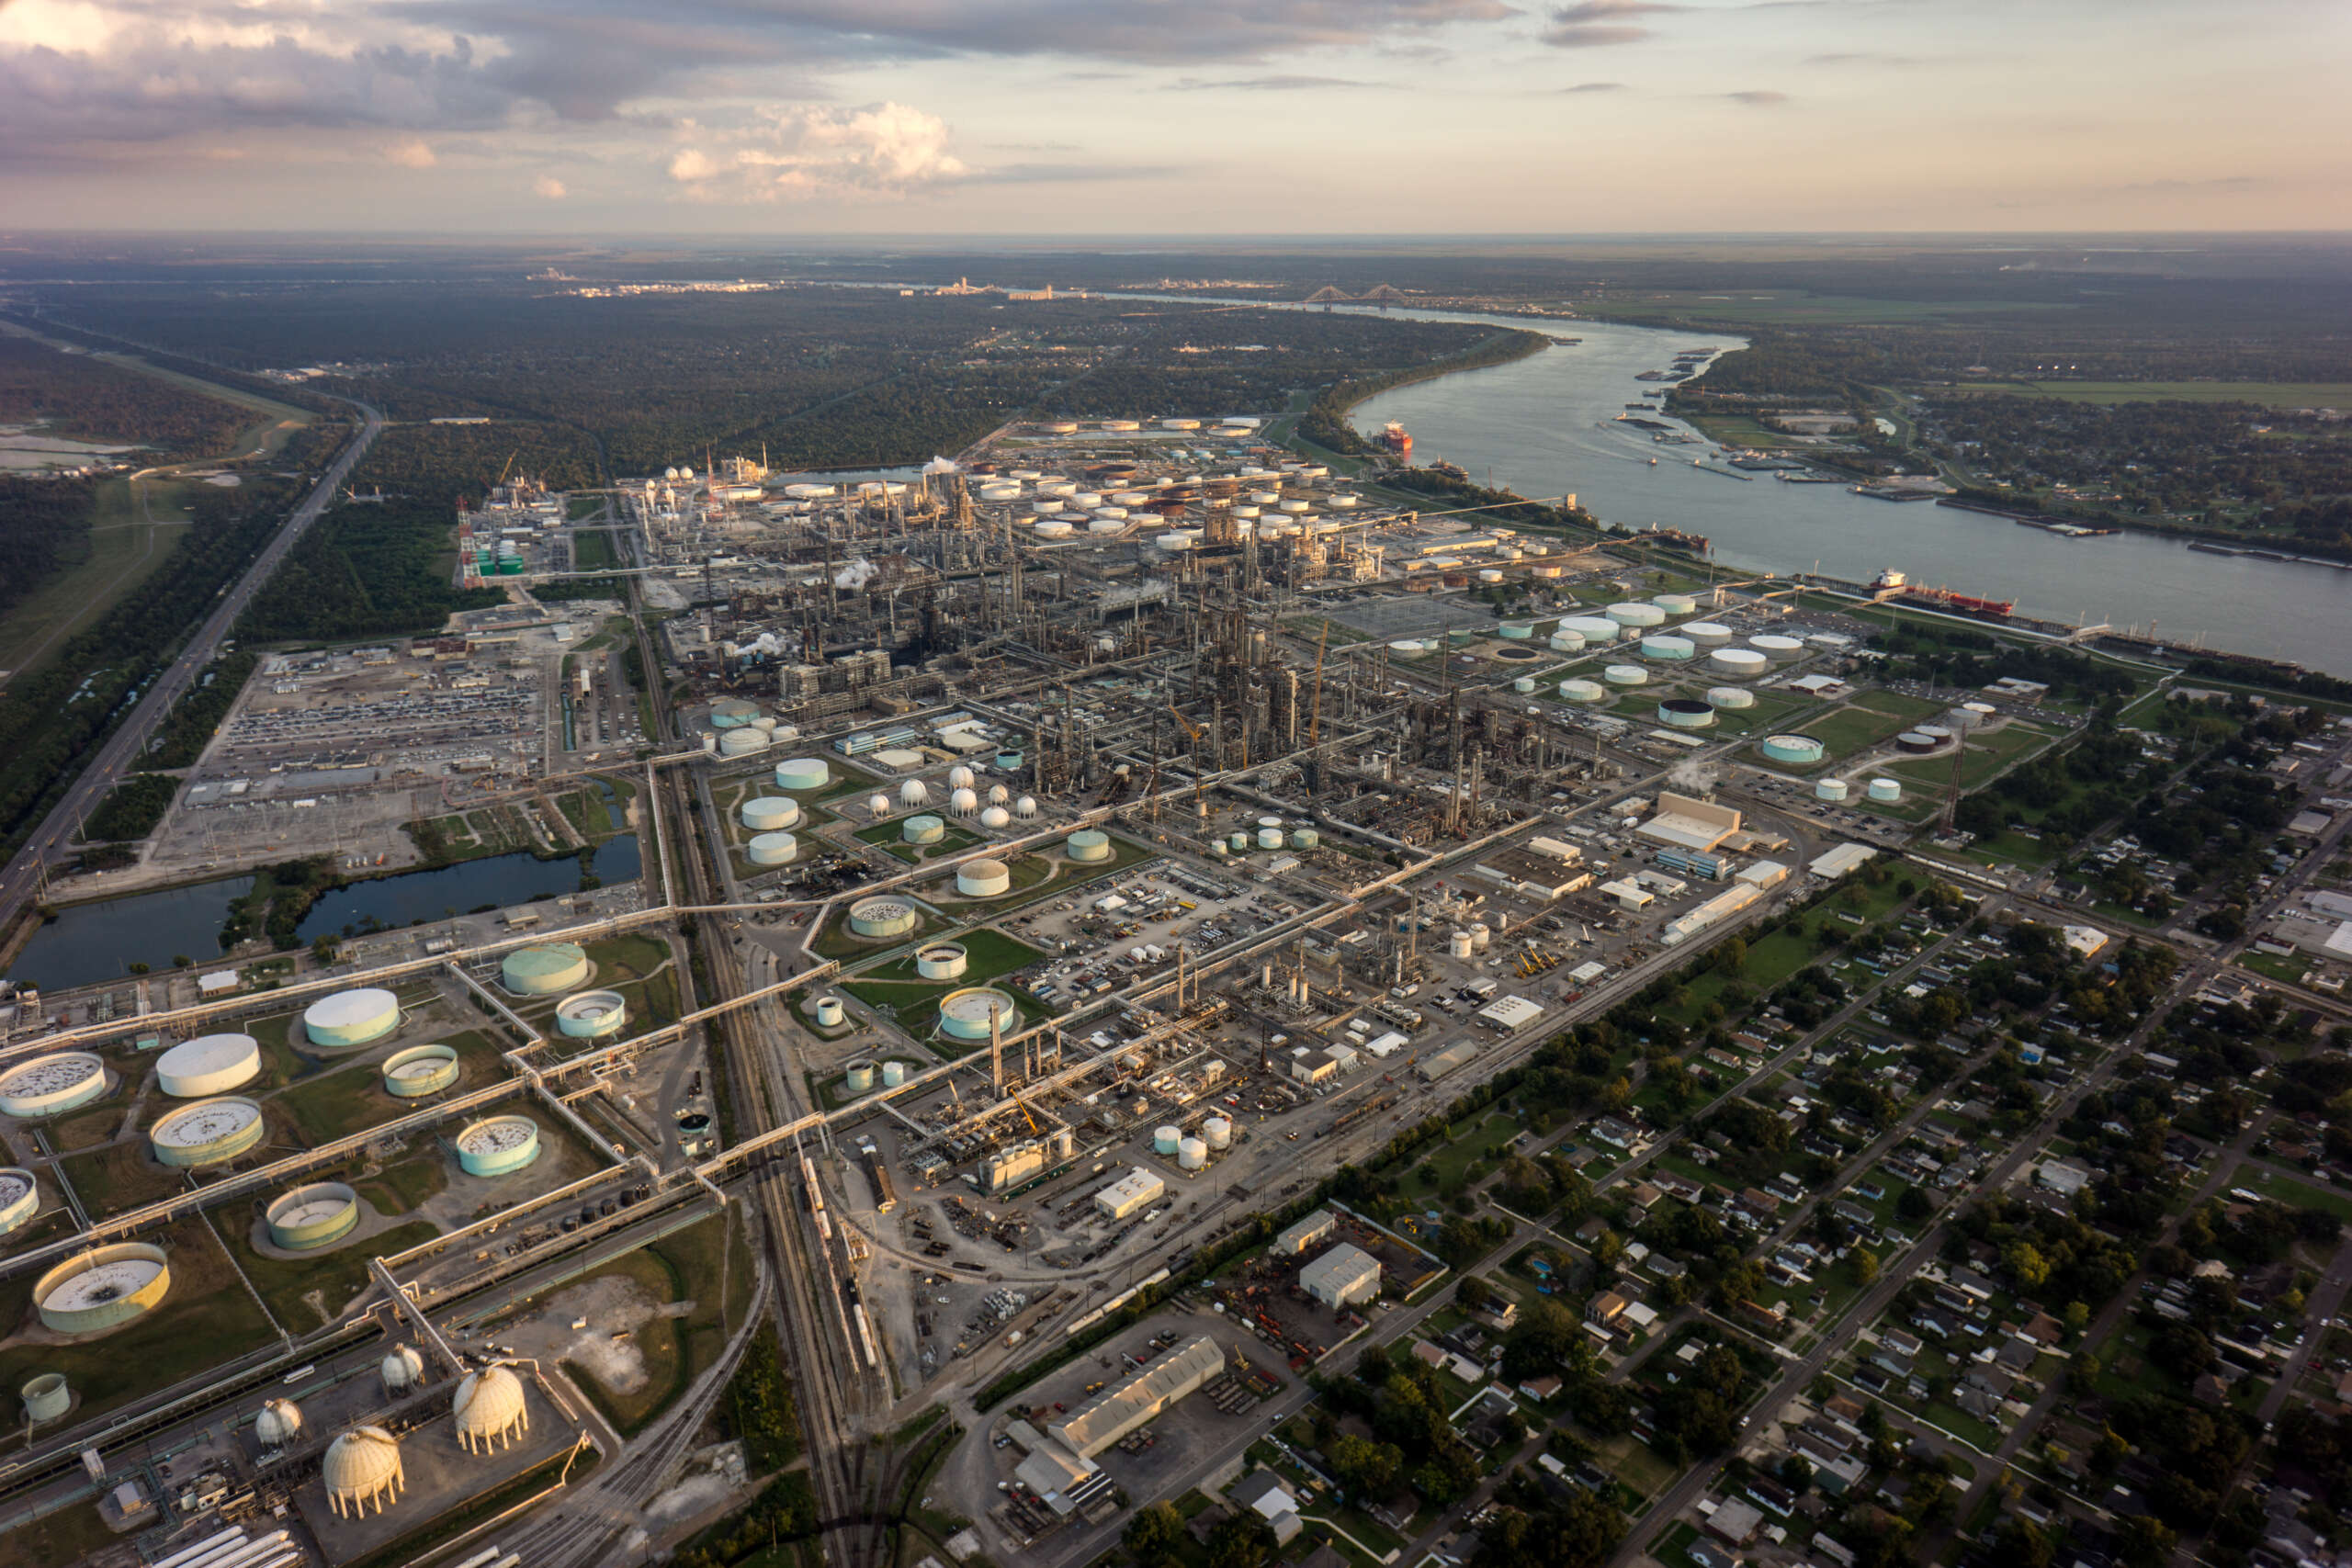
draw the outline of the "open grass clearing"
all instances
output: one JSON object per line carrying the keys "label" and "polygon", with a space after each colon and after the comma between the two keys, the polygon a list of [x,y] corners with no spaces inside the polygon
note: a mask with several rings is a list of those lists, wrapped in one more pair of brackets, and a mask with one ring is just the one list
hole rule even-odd
{"label": "open grass clearing", "polygon": [[2344,1222],[2352,1223],[2352,1195],[2327,1185],[2291,1179],[2257,1166],[2242,1165],[2233,1174],[2230,1186],[2243,1186],[2290,1207],[2319,1209]]}
{"label": "open grass clearing", "polygon": [[2352,382],[2287,383],[2191,380],[2186,381],[2020,381],[1968,383],[1955,389],[1973,392],[1995,392],[2103,405],[2151,401],[2242,402],[2283,409],[2315,408],[2352,409]]}

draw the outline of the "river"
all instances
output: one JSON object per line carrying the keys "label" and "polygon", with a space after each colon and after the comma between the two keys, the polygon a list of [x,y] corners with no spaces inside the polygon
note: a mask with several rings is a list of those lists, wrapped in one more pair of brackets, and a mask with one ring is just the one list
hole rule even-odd
{"label": "river", "polygon": [[[252,877],[237,877],[69,907],[32,935],[6,975],[52,990],[126,977],[133,962],[164,970],[183,955],[207,964],[220,954],[219,934],[232,902],[252,889]],[[564,896],[580,888],[579,863],[572,856],[547,861],[520,852],[355,882],[320,897],[297,930],[301,941],[362,929],[370,920],[388,929],[469,911],[488,904],[504,908],[539,896]],[[606,886],[635,879],[641,870],[639,838],[628,833],[606,840],[595,852],[592,870]]]}

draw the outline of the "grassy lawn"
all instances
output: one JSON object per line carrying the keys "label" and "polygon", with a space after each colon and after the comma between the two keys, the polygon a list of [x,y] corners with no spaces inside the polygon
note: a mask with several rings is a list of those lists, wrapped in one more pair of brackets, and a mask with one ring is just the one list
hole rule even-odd
{"label": "grassy lawn", "polygon": [[2230,1186],[2243,1186],[2291,1207],[2322,1209],[2340,1221],[2352,1222],[2352,1196],[2330,1186],[2295,1179],[2253,1166],[2242,1166],[2233,1173]]}
{"label": "grassy lawn", "polygon": [[1877,745],[1940,711],[1934,704],[1888,692],[1864,692],[1850,701],[1846,706],[1798,726],[1796,732],[1820,739],[1831,760],[1841,759]]}
{"label": "grassy lawn", "polygon": [[1469,1164],[1488,1158],[1486,1150],[1493,1145],[1508,1142],[1524,1129],[1517,1118],[1498,1111],[1491,1111],[1424,1160],[1438,1171],[1439,1179],[1434,1187],[1423,1181],[1419,1171],[1423,1160],[1416,1160],[1411,1179],[1417,1191],[1429,1194],[1460,1183]]}
{"label": "grassy lawn", "polygon": [[721,1213],[598,1268],[583,1278],[623,1277],[636,1280],[656,1303],[693,1302],[693,1310],[683,1317],[652,1319],[639,1328],[636,1341],[649,1374],[643,1387],[628,1394],[607,1390],[582,1367],[571,1368],[575,1382],[624,1436],[635,1436],[716,1359],[745,1309],[753,1260],[737,1235],[731,1214]]}
{"label": "grassy lawn", "polygon": [[0,618],[0,668],[22,673],[33,669],[167,562],[189,520],[179,501],[187,485],[168,479],[106,479],[96,486],[85,558],[51,578]]}
{"label": "grassy lawn", "polygon": [[375,1176],[354,1183],[355,1190],[382,1214],[391,1216],[413,1212],[446,1188],[448,1164],[437,1151],[395,1163]]}
{"label": "grassy lawn", "polygon": [[[2014,720],[1999,728],[1975,733],[1966,742],[1961,770],[1961,786],[1965,793],[1981,787],[2005,768],[2051,739],[2048,731]],[[1948,785],[1952,773],[1950,756],[1936,759],[1890,762],[1886,771],[1895,776],[1923,784]]]}
{"label": "grassy lawn", "polygon": [[[957,984],[978,984],[1030,964],[1044,956],[1042,951],[991,928],[978,928],[956,934],[952,940],[967,949],[967,970]],[[861,980],[934,985],[920,978],[912,952],[858,973]]]}
{"label": "grassy lawn", "polygon": [[92,1215],[111,1213],[157,1201],[185,1189],[182,1174],[152,1165],[143,1138],[64,1157],[60,1167]]}
{"label": "grassy lawn", "polygon": [[429,1242],[441,1233],[429,1222],[414,1221],[390,1228],[371,1237],[300,1262],[264,1256],[251,1244],[246,1209],[232,1203],[213,1216],[220,1235],[240,1267],[281,1325],[298,1336],[332,1322],[347,1302],[367,1288],[369,1277],[367,1262],[370,1257],[392,1254]]}
{"label": "grassy lawn", "polygon": [[0,1568],[53,1568],[56,1564],[82,1561],[119,1540],[100,1517],[95,1503],[74,1503],[29,1525],[19,1525],[0,1537]]}
{"label": "grassy lawn", "polygon": [[893,819],[878,822],[854,831],[854,837],[910,863],[947,854],[975,846],[982,841],[979,835],[951,823],[945,824],[942,838],[934,843],[922,844],[906,841],[903,838],[903,819]]}
{"label": "grassy lawn", "polygon": [[2246,402],[2275,408],[2352,407],[2352,383],[2283,383],[2193,380],[2130,382],[2058,381],[1972,383],[1956,389],[2047,397],[2071,401],[2106,405],[2143,401]]}

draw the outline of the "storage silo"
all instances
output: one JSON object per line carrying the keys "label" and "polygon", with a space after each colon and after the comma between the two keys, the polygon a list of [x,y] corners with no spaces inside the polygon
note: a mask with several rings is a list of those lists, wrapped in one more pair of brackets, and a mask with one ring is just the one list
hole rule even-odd
{"label": "storage silo", "polygon": [[1555,651],[1572,654],[1582,652],[1586,647],[1586,639],[1582,634],[1563,628],[1554,631],[1549,639],[1549,646]]}
{"label": "storage silo", "polygon": [[910,809],[929,804],[930,793],[927,784],[919,779],[909,779],[902,784],[899,792],[899,805]]}
{"label": "storage silo", "polygon": [[887,818],[891,813],[892,804],[888,795],[877,793],[868,797],[867,806],[870,817],[877,820]]}
{"label": "storage silo", "polygon": [[821,788],[829,784],[831,777],[829,764],[823,758],[794,758],[776,763],[774,772],[775,781],[778,787],[788,791],[801,792]]}
{"label": "storage silo", "polygon": [[166,1113],[149,1129],[152,1152],[160,1164],[181,1168],[196,1168],[222,1163],[253,1149],[266,1136],[266,1121],[261,1106],[247,1098],[225,1096],[191,1103]]}
{"label": "storage silo", "polygon": [[1939,744],[1935,737],[1923,728],[1901,732],[1894,738],[1897,749],[1908,754],[1922,755],[1932,753]]}
{"label": "storage silo", "polygon": [[1014,814],[1017,818],[1027,820],[1036,818],[1040,813],[1038,803],[1034,795],[1024,795],[1020,796],[1014,807]]}
{"label": "storage silo", "polygon": [[1223,1152],[1231,1146],[1233,1124],[1229,1118],[1219,1116],[1211,1116],[1203,1122],[1203,1132],[1207,1145],[1211,1151]]}
{"label": "storage silo", "polygon": [[1292,848],[1302,850],[1313,849],[1319,846],[1319,832],[1316,828],[1303,826],[1290,830],[1289,840]]}
{"label": "storage silo", "polygon": [[1009,1032],[1018,1027],[1020,1013],[1011,995],[990,987],[974,987],[949,993],[938,1004],[941,1029],[949,1036],[967,1041],[987,1041],[990,1036],[992,1021],[998,1031]]}
{"label": "storage silo", "polygon": [[933,815],[920,814],[905,818],[901,824],[901,841],[918,844],[938,843],[944,839],[945,825],[943,819]]}
{"label": "storage silo", "polygon": [[1616,620],[1603,616],[1574,616],[1561,620],[1558,630],[1578,634],[1589,644],[1607,645],[1622,639],[1624,629]]}
{"label": "storage silo", "polygon": [[311,1004],[303,1014],[304,1033],[312,1044],[328,1047],[345,1047],[370,1043],[396,1031],[401,1022],[398,999],[389,989],[364,987],[334,993]]}
{"label": "storage silo", "polygon": [[524,996],[553,995],[571,990],[587,982],[591,965],[583,948],[575,942],[535,944],[506,953],[501,964],[501,982],[509,992]]}
{"label": "storage silo", "polygon": [[1715,622],[1691,621],[1678,627],[1678,633],[1690,641],[1698,648],[1710,650],[1727,645],[1735,636],[1734,628]]}
{"label": "storage silo", "polygon": [[258,1043],[252,1035],[231,1032],[192,1038],[164,1053],[156,1062],[157,1086],[166,1096],[180,1099],[198,1099],[226,1093],[243,1086],[262,1071],[262,1060]]}
{"label": "storage silo", "polygon": [[754,833],[790,829],[798,824],[802,815],[799,801],[790,796],[760,796],[745,802],[741,808],[741,819],[743,826]]}
{"label": "storage silo", "polygon": [[1205,1141],[1198,1136],[1181,1139],[1177,1150],[1180,1168],[1188,1171],[1197,1171],[1204,1168],[1207,1163],[1208,1146]]}
{"label": "storage silo", "polygon": [[817,1024],[823,1028],[839,1028],[846,1022],[845,1006],[839,997],[826,996],[819,998],[815,1004],[814,1018]]}
{"label": "storage silo", "polygon": [[55,1115],[90,1102],[106,1092],[108,1080],[106,1066],[98,1055],[84,1053],[59,1053],[36,1057],[0,1075],[0,1112],[17,1119],[30,1119]]}
{"label": "storage silo", "polygon": [[1251,842],[1250,835],[1245,831],[1235,831],[1229,835],[1227,841],[1231,850],[1240,852],[1248,852]]}
{"label": "storage silo", "polygon": [[749,726],[760,714],[756,705],[741,698],[724,697],[714,703],[710,710],[709,721],[713,728],[724,731]]}
{"label": "storage silo", "polygon": [[852,1061],[847,1066],[844,1082],[847,1092],[855,1095],[862,1095],[872,1091],[876,1081],[876,1064],[870,1060]]}
{"label": "storage silo", "polygon": [[922,979],[937,981],[952,980],[965,974],[968,966],[968,951],[963,944],[956,942],[940,942],[925,946],[916,953],[918,974]]}
{"label": "storage silo", "polygon": [[884,1088],[900,1088],[907,1080],[907,1063],[899,1059],[889,1059],[881,1063],[881,1082]]}
{"label": "storage silo", "polygon": [[421,1353],[412,1345],[401,1343],[393,1346],[379,1361],[379,1375],[387,1394],[397,1396],[405,1393],[423,1382],[424,1364]]}
{"label": "storage silo", "polygon": [[1512,688],[1515,693],[1521,694],[1531,694],[1536,690],[1537,682],[1532,676],[1521,676],[1513,680]]}
{"label": "storage silo", "polygon": [[1670,616],[1680,617],[1694,614],[1698,607],[1697,601],[1690,595],[1677,592],[1662,592],[1652,597],[1650,603]]}
{"label": "storage silo", "polygon": [[457,1083],[460,1071],[458,1055],[449,1044],[428,1043],[399,1051],[384,1060],[381,1070],[384,1087],[392,1097],[406,1099],[421,1098],[445,1089]]}
{"label": "storage silo", "polygon": [[1177,1153],[1182,1136],[1181,1128],[1173,1124],[1161,1125],[1155,1131],[1153,1146],[1155,1155],[1171,1156]]}
{"label": "storage silo", "polygon": [[560,1032],[566,1037],[590,1039],[616,1033],[627,1021],[626,999],[616,991],[598,989],[576,993],[560,1000],[554,1012]]}
{"label": "storage silo", "polygon": [[65,1416],[72,1408],[73,1396],[67,1379],[60,1372],[42,1372],[31,1377],[19,1389],[27,1424],[56,1421]]}
{"label": "storage silo", "polygon": [[991,898],[1003,896],[1012,890],[1011,868],[1000,860],[983,858],[965,862],[956,869],[956,890],[960,896],[970,898]]}
{"label": "storage silo", "polygon": [[1491,944],[1491,929],[1482,921],[1472,925],[1469,931],[1474,953],[1487,952]]}
{"label": "storage silo", "polygon": [[1474,942],[1470,932],[1466,931],[1455,931],[1449,936],[1449,950],[1451,956],[1456,959],[1466,960],[1472,957],[1474,953]]}
{"label": "storage silo", "polygon": [[1261,850],[1278,850],[1283,847],[1284,840],[1283,830],[1279,828],[1266,828],[1258,829],[1256,837],[1257,847]]}
{"label": "storage silo", "polygon": [[751,839],[746,847],[747,859],[753,864],[760,866],[777,866],[791,863],[797,857],[797,838],[792,832],[762,832]]}
{"label": "storage silo", "polygon": [[1818,800],[1833,803],[1844,803],[1849,796],[1849,786],[1847,781],[1835,778],[1823,778],[1816,782],[1814,794]]}
{"label": "storage silo", "polygon": [[500,1177],[526,1168],[537,1159],[541,1147],[539,1131],[534,1120],[521,1114],[508,1113],[483,1118],[462,1128],[454,1139],[461,1168],[468,1174],[479,1177]]}
{"label": "storage silo", "polygon": [[985,797],[989,805],[1010,806],[1012,799],[1011,792],[1008,786],[1001,782],[990,785]]}
{"label": "storage silo", "polygon": [[1902,800],[1903,792],[1900,781],[1894,778],[1883,776],[1871,779],[1867,785],[1867,795],[1871,801],[1882,804],[1892,804]]}

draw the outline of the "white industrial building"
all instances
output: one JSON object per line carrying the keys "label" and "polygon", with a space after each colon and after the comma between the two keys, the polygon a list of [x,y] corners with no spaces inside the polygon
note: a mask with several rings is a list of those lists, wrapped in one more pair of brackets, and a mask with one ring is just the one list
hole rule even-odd
{"label": "white industrial building", "polygon": [[1756,886],[1741,884],[1728,889],[1666,925],[1659,935],[1662,944],[1669,946],[1678,944],[1754,905],[1764,896]]}
{"label": "white industrial building", "polygon": [[1311,1297],[1335,1309],[1350,1307],[1374,1300],[1379,1295],[1381,1269],[1377,1258],[1351,1244],[1340,1243],[1313,1261],[1301,1271],[1300,1285]]}
{"label": "white industrial building", "polygon": [[1158,1416],[1169,1406],[1223,1372],[1226,1358],[1215,1340],[1203,1335],[1178,1348],[1108,1390],[1048,1428],[1049,1435],[1082,1460],[1088,1460]]}
{"label": "white industrial building", "polygon": [[1098,1212],[1111,1220],[1123,1220],[1159,1199],[1165,1192],[1165,1182],[1158,1176],[1139,1167],[1094,1194],[1094,1203]]}
{"label": "white industrial building", "polygon": [[1686,850],[1712,852],[1741,829],[1742,814],[1736,809],[1670,792],[1661,792],[1652,817],[1635,830],[1642,837]]}
{"label": "white industrial building", "polygon": [[1877,855],[1877,850],[1870,846],[1853,843],[1844,843],[1837,846],[1810,863],[1807,869],[1810,874],[1827,880],[1834,880],[1849,874]]}
{"label": "white industrial building", "polygon": [[1632,878],[1622,878],[1600,885],[1598,891],[1623,909],[1639,911],[1655,901],[1655,896]]}
{"label": "white industrial building", "polygon": [[1540,1005],[1525,998],[1508,997],[1498,998],[1478,1010],[1476,1016],[1497,1029],[1508,1032],[1532,1023],[1543,1016],[1544,1010]]}
{"label": "white industrial building", "polygon": [[1335,1214],[1330,1210],[1318,1210],[1297,1222],[1278,1235],[1271,1246],[1272,1254],[1281,1257],[1295,1257],[1304,1254],[1307,1249],[1335,1234],[1337,1222]]}

